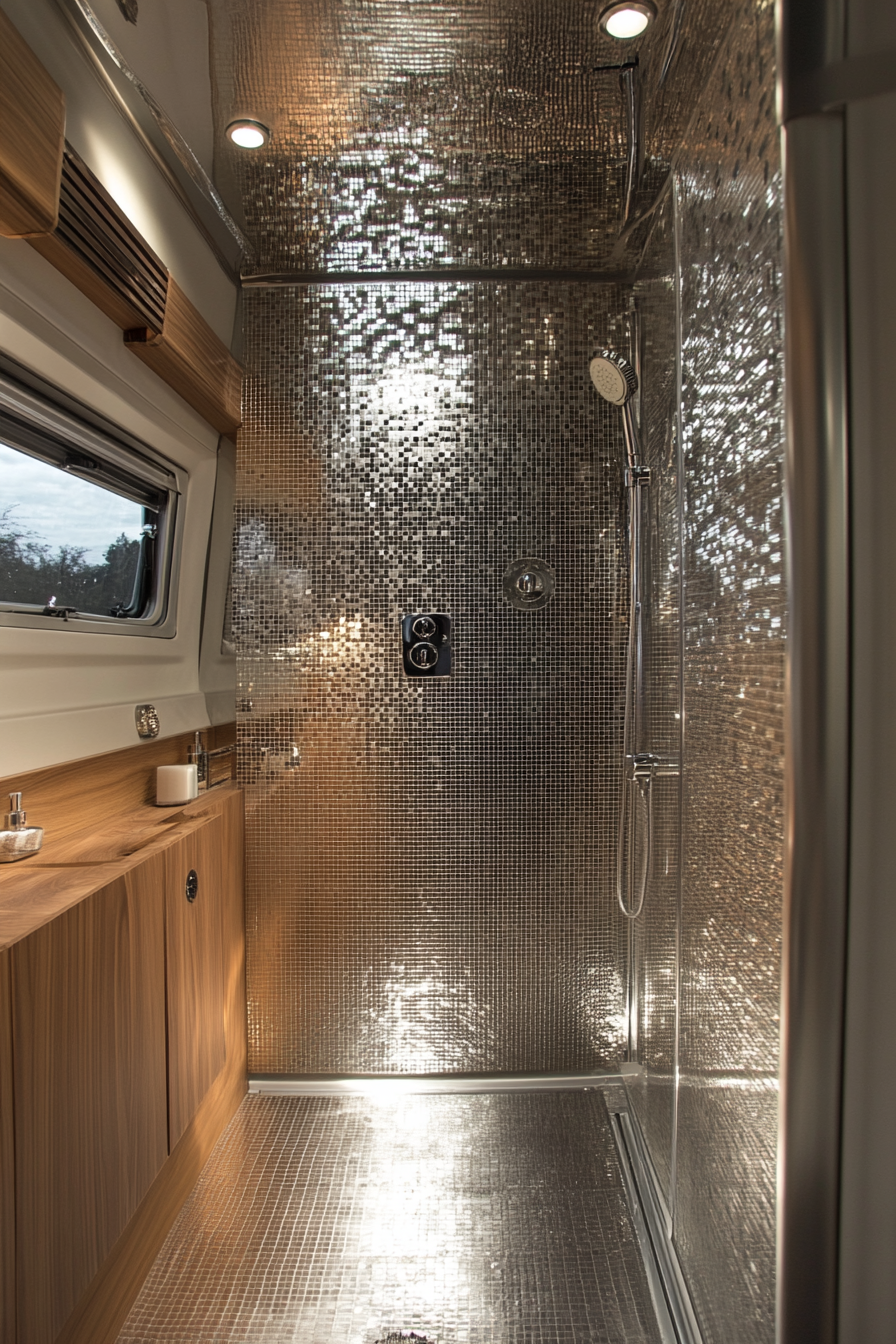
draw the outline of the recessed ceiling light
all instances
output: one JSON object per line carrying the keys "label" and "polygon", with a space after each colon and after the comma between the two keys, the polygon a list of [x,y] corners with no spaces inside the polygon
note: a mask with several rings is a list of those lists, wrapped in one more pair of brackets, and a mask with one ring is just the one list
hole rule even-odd
{"label": "recessed ceiling light", "polygon": [[226,129],[226,133],[233,143],[242,148],[249,149],[257,149],[266,144],[270,138],[270,130],[260,122],[250,119],[240,119],[229,124]]}
{"label": "recessed ceiling light", "polygon": [[599,19],[599,25],[602,31],[619,40],[629,40],[642,34],[656,17],[656,8],[647,0],[618,0],[602,12]]}

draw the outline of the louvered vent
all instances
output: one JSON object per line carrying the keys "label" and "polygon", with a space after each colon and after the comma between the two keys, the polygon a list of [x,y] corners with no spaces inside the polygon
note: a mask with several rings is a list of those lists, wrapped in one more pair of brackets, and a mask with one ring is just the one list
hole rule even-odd
{"label": "louvered vent", "polygon": [[[56,240],[65,244],[92,273],[127,318],[121,325],[129,327],[146,326],[157,332],[163,328],[169,273],[112,198],[72,148],[66,143],[63,163],[58,227],[55,233]],[[95,302],[101,302],[96,294],[91,294]]]}

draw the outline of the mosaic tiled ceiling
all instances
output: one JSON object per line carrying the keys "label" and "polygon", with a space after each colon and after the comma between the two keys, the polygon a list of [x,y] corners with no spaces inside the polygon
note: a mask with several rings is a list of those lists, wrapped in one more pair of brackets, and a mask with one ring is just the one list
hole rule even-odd
{"label": "mosaic tiled ceiling", "polygon": [[[439,267],[484,268],[523,266],[627,272],[635,261],[644,230],[635,229],[629,247],[617,245],[625,217],[630,125],[618,64],[637,61],[643,136],[631,216],[646,208],[663,181],[727,22],[727,7],[700,0],[660,0],[658,20],[643,38],[622,44],[600,33],[595,0],[449,0],[209,0],[216,127],[216,178],[255,248],[246,273],[410,270]],[[227,123],[239,115],[255,117],[272,127],[272,142],[254,155],[236,150],[223,135]]]}

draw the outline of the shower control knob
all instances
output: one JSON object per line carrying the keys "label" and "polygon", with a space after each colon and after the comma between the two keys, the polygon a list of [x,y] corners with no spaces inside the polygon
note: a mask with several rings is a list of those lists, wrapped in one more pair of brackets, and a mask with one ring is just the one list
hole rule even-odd
{"label": "shower control knob", "polygon": [[438,650],[434,644],[424,641],[416,644],[410,649],[409,659],[416,668],[428,670],[435,667],[439,657]]}
{"label": "shower control knob", "polygon": [[418,639],[427,641],[432,639],[437,630],[436,622],[428,615],[418,616],[413,622],[412,629],[414,634]]}
{"label": "shower control knob", "polygon": [[538,574],[526,571],[517,580],[517,589],[524,595],[530,598],[534,597],[543,591],[544,585],[542,579]]}
{"label": "shower control knob", "polygon": [[446,612],[416,612],[404,615],[401,620],[402,662],[405,675],[412,678],[437,678],[450,676],[452,663],[452,617]]}

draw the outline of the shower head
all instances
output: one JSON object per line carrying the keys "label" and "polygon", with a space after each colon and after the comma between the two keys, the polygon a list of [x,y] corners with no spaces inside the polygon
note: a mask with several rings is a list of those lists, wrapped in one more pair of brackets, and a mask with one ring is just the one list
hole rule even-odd
{"label": "shower head", "polygon": [[590,362],[589,371],[595,387],[602,397],[613,405],[624,406],[638,389],[638,379],[633,367],[624,357],[610,350],[602,350],[595,353]]}

